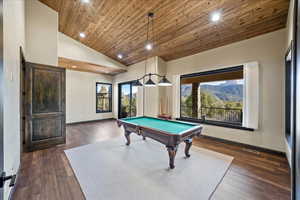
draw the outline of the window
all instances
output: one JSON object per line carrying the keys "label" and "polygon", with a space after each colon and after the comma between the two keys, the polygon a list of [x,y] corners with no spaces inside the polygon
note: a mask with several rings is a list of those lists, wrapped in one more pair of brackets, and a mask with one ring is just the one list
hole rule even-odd
{"label": "window", "polygon": [[203,122],[208,122],[214,124],[224,124],[238,126],[242,126],[243,122],[243,110],[244,90],[243,66],[229,68],[198,73],[185,75],[181,76],[180,96],[180,118],[185,118],[189,119],[200,120]]}
{"label": "window", "polygon": [[99,113],[108,112],[112,112],[112,84],[108,83],[96,83],[96,112]]}

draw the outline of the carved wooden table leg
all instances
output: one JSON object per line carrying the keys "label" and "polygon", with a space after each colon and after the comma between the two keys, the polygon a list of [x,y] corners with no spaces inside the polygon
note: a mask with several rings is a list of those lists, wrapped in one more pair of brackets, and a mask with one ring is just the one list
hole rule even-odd
{"label": "carved wooden table leg", "polygon": [[169,156],[169,165],[171,169],[174,169],[175,167],[174,162],[177,150],[177,146],[167,146],[167,148]]}
{"label": "carved wooden table leg", "polygon": [[127,146],[130,145],[130,136],[131,132],[127,131],[125,131],[125,135],[127,142],[126,144]]}
{"label": "carved wooden table leg", "polygon": [[185,149],[185,153],[186,157],[190,157],[189,151],[192,145],[192,138],[188,138],[190,139],[185,140],[185,145],[186,143]]}

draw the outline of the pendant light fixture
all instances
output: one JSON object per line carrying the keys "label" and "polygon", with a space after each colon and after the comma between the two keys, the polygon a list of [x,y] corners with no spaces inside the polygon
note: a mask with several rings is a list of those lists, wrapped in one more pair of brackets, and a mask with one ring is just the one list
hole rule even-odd
{"label": "pendant light fixture", "polygon": [[[167,76],[160,75],[156,73],[147,73],[142,77],[137,79],[133,84],[135,86],[156,87],[156,83],[151,79],[151,76],[156,76],[160,78],[162,78],[161,79],[158,84],[158,86],[172,86],[172,83],[165,77]],[[145,45],[145,49],[148,51],[154,50],[152,49],[155,48],[154,38],[153,35],[154,13],[150,12],[147,16],[148,17],[147,30],[147,39]],[[152,42],[149,38],[150,23],[152,26]],[[146,57],[145,64],[145,72],[146,72],[148,57],[148,52]],[[143,84],[139,81],[142,80],[144,81],[147,76],[148,78],[148,80]]]}
{"label": "pendant light fixture", "polygon": [[159,82],[158,85],[161,86],[172,86],[171,82],[164,76],[163,77]]}

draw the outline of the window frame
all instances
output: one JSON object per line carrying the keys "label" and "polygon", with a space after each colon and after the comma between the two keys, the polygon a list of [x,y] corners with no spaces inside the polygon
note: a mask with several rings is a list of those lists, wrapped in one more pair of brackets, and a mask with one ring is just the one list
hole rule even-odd
{"label": "window frame", "polygon": [[185,74],[180,76],[180,118],[178,119],[185,121],[196,122],[211,125],[219,126],[228,128],[232,128],[245,130],[250,131],[254,131],[254,129],[250,128],[243,127],[242,125],[238,125],[234,123],[218,121],[216,120],[209,120],[197,119],[190,117],[183,117],[182,114],[182,92],[181,88],[182,84],[181,83],[183,78],[197,77],[198,76],[209,75],[221,73],[239,71],[237,70],[242,70],[244,69],[244,65],[239,65],[237,66],[224,68],[206,71],[198,72],[189,74]]}
{"label": "window frame", "polygon": [[[96,113],[108,113],[112,112],[112,100],[113,98],[112,99],[113,94],[112,92],[113,88],[112,87],[112,83],[96,82]],[[97,104],[98,106],[98,100],[97,96],[98,94],[97,90],[97,86],[101,84],[102,85],[109,85],[110,87],[109,94],[108,92],[109,96],[109,109],[107,110],[98,110]]]}

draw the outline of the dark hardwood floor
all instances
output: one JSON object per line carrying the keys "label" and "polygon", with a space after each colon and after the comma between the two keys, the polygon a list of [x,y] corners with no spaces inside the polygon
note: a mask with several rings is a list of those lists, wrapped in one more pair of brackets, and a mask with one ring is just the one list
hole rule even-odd
{"label": "dark hardwood floor", "polygon": [[[76,200],[85,199],[79,185],[66,157],[63,150],[82,145],[93,143],[123,135],[123,129],[118,128],[114,120],[106,120],[106,121],[67,125],[67,144],[44,150],[37,151],[29,153],[23,153],[21,160],[21,165],[20,174],[13,198],[15,200]],[[248,151],[242,147],[235,145],[218,142],[208,138],[201,138],[194,141],[193,145],[208,149],[225,154],[233,156],[234,159],[230,168],[222,181],[216,190],[212,198],[216,200],[240,200],[247,199],[256,200],[265,200],[290,199],[290,186],[289,169],[287,161],[283,156],[275,155],[269,153],[255,152]],[[199,166],[200,171],[202,166]]]}

